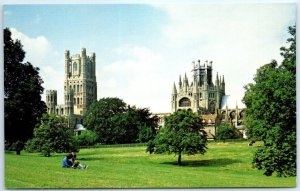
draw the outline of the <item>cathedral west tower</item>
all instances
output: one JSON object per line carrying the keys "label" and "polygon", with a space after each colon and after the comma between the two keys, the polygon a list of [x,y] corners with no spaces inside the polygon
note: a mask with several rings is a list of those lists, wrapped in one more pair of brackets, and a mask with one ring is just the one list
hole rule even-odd
{"label": "cathedral west tower", "polygon": [[73,100],[74,114],[81,115],[85,114],[89,106],[93,101],[97,100],[97,93],[96,70],[96,56],[94,52],[89,56],[86,55],[86,49],[82,48],[80,55],[78,54],[71,56],[69,50],[65,50],[65,75],[64,86],[65,106],[67,102],[68,91],[73,90]]}
{"label": "cathedral west tower", "polygon": [[86,113],[88,108],[93,102],[97,100],[97,93],[96,70],[96,54],[92,52],[90,56],[86,55],[86,49],[82,47],[81,54],[70,55],[70,51],[68,50],[65,51],[65,56],[64,67],[65,71],[64,80],[64,104],[58,105],[57,102],[57,90],[46,90],[46,97],[47,113],[54,113],[60,116],[67,116],[68,120],[69,127],[75,127],[79,124],[82,124],[83,117]]}

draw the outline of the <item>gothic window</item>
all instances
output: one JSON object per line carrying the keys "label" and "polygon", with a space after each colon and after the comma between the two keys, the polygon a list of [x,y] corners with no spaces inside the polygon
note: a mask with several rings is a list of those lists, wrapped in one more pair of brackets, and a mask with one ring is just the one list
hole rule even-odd
{"label": "gothic window", "polygon": [[202,93],[200,93],[200,98],[202,98]]}
{"label": "gothic window", "polygon": [[191,106],[191,101],[187,98],[182,98],[179,102],[179,107],[187,107]]}
{"label": "gothic window", "polygon": [[72,66],[73,65],[69,64],[69,74],[71,74],[72,70]]}
{"label": "gothic window", "polygon": [[237,112],[233,111],[230,113],[230,118],[233,119],[235,119],[236,113]]}
{"label": "gothic window", "polygon": [[77,92],[81,92],[79,90],[79,85],[77,85]]}
{"label": "gothic window", "polygon": [[77,63],[75,61],[73,64],[73,74],[77,74]]}
{"label": "gothic window", "polygon": [[79,98],[77,98],[77,103],[79,106]]}
{"label": "gothic window", "polygon": [[75,106],[76,104],[76,98],[72,99],[75,100],[73,102]]}

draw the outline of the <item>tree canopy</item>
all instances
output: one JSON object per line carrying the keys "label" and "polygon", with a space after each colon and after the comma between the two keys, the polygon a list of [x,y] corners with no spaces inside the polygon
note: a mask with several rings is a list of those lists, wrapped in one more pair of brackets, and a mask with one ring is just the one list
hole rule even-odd
{"label": "tree canopy", "polygon": [[127,105],[124,101],[118,98],[103,98],[95,102],[90,106],[84,119],[84,125],[89,129],[95,132],[98,138],[98,142],[106,144],[113,144],[142,142],[146,142],[153,138],[158,121],[158,118],[150,113],[149,109],[145,108],[137,108],[134,106]]}
{"label": "tree canopy", "polygon": [[148,143],[147,151],[151,153],[157,153],[155,154],[165,153],[169,153],[169,154],[173,153],[178,155],[178,164],[180,165],[182,164],[181,160],[182,154],[194,155],[195,154],[203,154],[206,152],[207,138],[206,133],[202,124],[200,117],[196,114],[191,111],[186,110],[182,110],[176,112],[169,116],[165,118],[165,126],[161,128],[155,138]]}
{"label": "tree canopy", "polygon": [[280,49],[283,60],[280,65],[274,60],[258,69],[254,78],[254,82],[245,86],[246,91],[243,100],[247,107],[245,122],[248,129],[250,138],[256,140],[261,140],[264,142],[264,146],[257,150],[253,160],[253,164],[256,168],[265,170],[265,175],[272,175],[275,171],[278,176],[296,176],[296,27],[294,26],[289,28],[289,32],[292,37],[287,40],[289,47],[283,47]]}
{"label": "tree canopy", "polygon": [[42,114],[46,112],[46,104],[40,99],[44,89],[42,86],[43,81],[39,75],[39,68],[32,66],[30,62],[22,63],[25,57],[25,53],[19,40],[14,41],[11,37],[11,32],[7,27],[4,31],[4,94],[5,114],[4,112],[5,120],[5,141],[10,144],[14,142],[24,142],[32,137],[34,128],[41,118]]}
{"label": "tree canopy", "polygon": [[73,129],[68,128],[67,121],[66,117],[57,116],[54,114],[49,115],[45,114],[42,118],[40,125],[34,129],[34,135],[33,139],[29,140],[26,145],[26,150],[30,152],[41,152],[45,156],[49,156],[53,151],[58,153],[74,151],[78,150],[77,145],[76,139],[73,135]]}

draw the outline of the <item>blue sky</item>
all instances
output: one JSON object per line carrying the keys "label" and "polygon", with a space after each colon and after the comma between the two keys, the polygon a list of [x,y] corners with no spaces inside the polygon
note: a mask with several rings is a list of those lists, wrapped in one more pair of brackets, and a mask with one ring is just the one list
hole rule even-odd
{"label": "blue sky", "polygon": [[213,80],[217,71],[219,75],[224,75],[226,83],[226,93],[232,96],[239,104],[244,92],[243,86],[252,80],[257,68],[269,62],[273,59],[281,60],[279,48],[285,44],[288,37],[287,27],[296,23],[296,6],[292,4],[196,4],[174,4],[134,4],[44,5],[5,5],[3,9],[3,27],[10,27],[14,38],[20,39],[27,54],[25,59],[41,69],[45,89],[58,89],[59,103],[63,103],[64,55],[64,50],[69,49],[72,55],[80,53],[82,47],[87,48],[87,54],[96,52],[98,91],[98,98],[107,97],[119,97],[129,104],[141,107],[148,107],[154,112],[171,112],[171,94],[174,81],[178,84],[178,77],[186,72],[191,79],[192,61],[200,59],[202,61],[213,60]]}

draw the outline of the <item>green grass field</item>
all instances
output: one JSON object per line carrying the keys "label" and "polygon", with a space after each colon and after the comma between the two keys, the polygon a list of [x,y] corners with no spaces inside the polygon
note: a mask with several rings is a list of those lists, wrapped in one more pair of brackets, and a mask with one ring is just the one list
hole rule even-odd
{"label": "green grass field", "polygon": [[176,166],[177,156],[173,155],[150,155],[145,152],[145,147],[121,147],[89,149],[81,149],[77,156],[78,160],[82,163],[90,166],[87,170],[71,169],[62,169],[60,164],[65,154],[56,154],[48,158],[36,153],[35,154],[23,152],[18,156],[13,153],[5,152],[5,186],[7,189],[24,188],[187,188],[220,187],[296,187],[296,178],[280,178],[275,176],[269,177],[264,176],[262,171],[252,168],[251,163],[253,153],[257,147],[248,147],[246,142],[236,142],[224,143],[210,142],[206,155],[183,156],[183,166]]}

